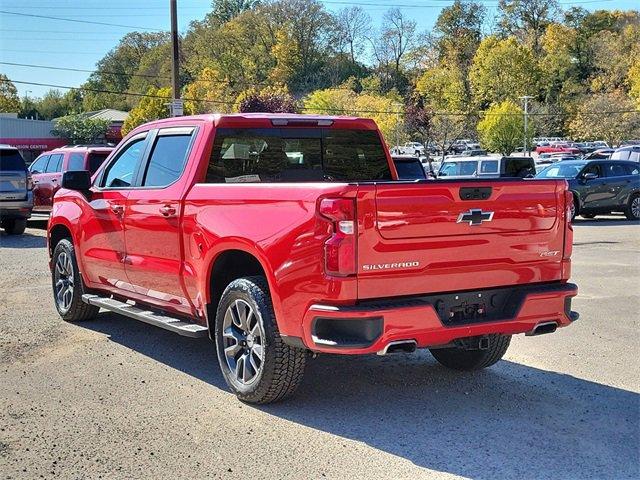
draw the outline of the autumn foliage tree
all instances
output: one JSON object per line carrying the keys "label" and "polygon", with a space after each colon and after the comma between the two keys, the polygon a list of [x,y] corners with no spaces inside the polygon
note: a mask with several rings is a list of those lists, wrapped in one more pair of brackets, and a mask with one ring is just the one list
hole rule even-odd
{"label": "autumn foliage tree", "polygon": [[[478,131],[482,146],[490,151],[494,151],[506,156],[511,154],[518,146],[522,146],[524,142],[524,124],[523,111],[517,104],[510,100],[506,100],[498,104],[492,105],[486,112],[478,125]],[[529,131],[528,137],[532,136]],[[526,143],[530,144],[530,140]]]}

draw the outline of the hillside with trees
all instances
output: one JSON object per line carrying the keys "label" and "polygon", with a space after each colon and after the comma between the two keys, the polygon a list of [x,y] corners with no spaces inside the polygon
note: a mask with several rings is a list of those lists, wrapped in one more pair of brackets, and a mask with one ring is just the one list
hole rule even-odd
{"label": "hillside with trees", "polygon": [[[415,18],[398,9],[388,9],[377,30],[366,12],[359,6],[349,6],[335,13],[316,0],[214,0],[211,11],[204,19],[192,23],[181,39],[181,80],[186,113],[253,111],[263,109],[368,116],[378,120],[389,143],[411,138],[441,142],[464,136],[477,136],[480,121],[486,128],[488,112],[509,111],[511,116],[519,115],[522,95],[531,95],[532,136],[572,136],[577,139],[604,138],[613,140],[640,136],[640,11],[597,10],[591,12],[577,6],[564,10],[556,0],[498,0],[497,16],[491,19],[482,3],[458,0],[441,11],[432,31],[421,31]],[[34,102],[20,104],[22,116],[37,111],[42,118],[104,108],[132,110],[127,126],[168,114],[165,104],[170,95],[170,47],[168,34],[131,32],[107,53],[82,87],[63,94],[54,90]],[[8,105],[15,100],[9,92]]]}

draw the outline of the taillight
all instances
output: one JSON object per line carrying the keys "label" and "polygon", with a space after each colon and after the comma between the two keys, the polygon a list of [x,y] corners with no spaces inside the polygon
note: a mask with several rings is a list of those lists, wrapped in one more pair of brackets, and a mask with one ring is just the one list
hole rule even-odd
{"label": "taillight", "polygon": [[355,204],[353,199],[345,198],[325,198],[320,201],[318,212],[332,223],[332,233],[330,238],[324,244],[325,261],[325,272],[330,275],[346,276],[356,274],[356,229]]}
{"label": "taillight", "polygon": [[573,193],[567,189],[564,192],[564,204],[565,208],[564,221],[564,240],[563,251],[562,274],[562,279],[568,279],[571,273],[570,262],[570,258],[572,254],[573,239],[572,213],[574,202]]}

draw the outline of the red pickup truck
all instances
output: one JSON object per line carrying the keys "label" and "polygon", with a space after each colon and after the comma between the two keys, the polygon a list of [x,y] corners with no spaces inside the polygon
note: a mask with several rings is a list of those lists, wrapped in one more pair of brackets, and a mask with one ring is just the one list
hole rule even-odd
{"label": "red pickup truck", "polygon": [[55,199],[48,229],[53,289],[57,311],[67,322],[93,318],[101,307],[188,336],[209,336],[216,344],[219,364],[230,389],[244,402],[265,403],[289,397],[300,383],[309,352],[356,354],[408,352],[427,347],[439,362],[454,369],[472,370],[491,366],[503,356],[513,334],[541,335],[568,325],[578,316],[570,307],[578,288],[569,282],[572,235],[570,216],[572,197],[564,180],[493,179],[400,181],[380,133],[372,119],[273,114],[242,114],[184,117],[151,122],[132,131],[91,178],[87,171],[67,171]]}

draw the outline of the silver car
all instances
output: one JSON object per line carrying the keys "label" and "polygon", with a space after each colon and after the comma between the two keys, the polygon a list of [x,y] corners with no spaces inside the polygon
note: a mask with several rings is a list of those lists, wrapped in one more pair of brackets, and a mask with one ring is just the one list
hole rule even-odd
{"label": "silver car", "polygon": [[31,214],[33,202],[31,178],[23,158],[18,150],[14,147],[6,145],[0,145],[0,225],[9,235],[18,235],[23,233],[26,227],[27,221]]}

